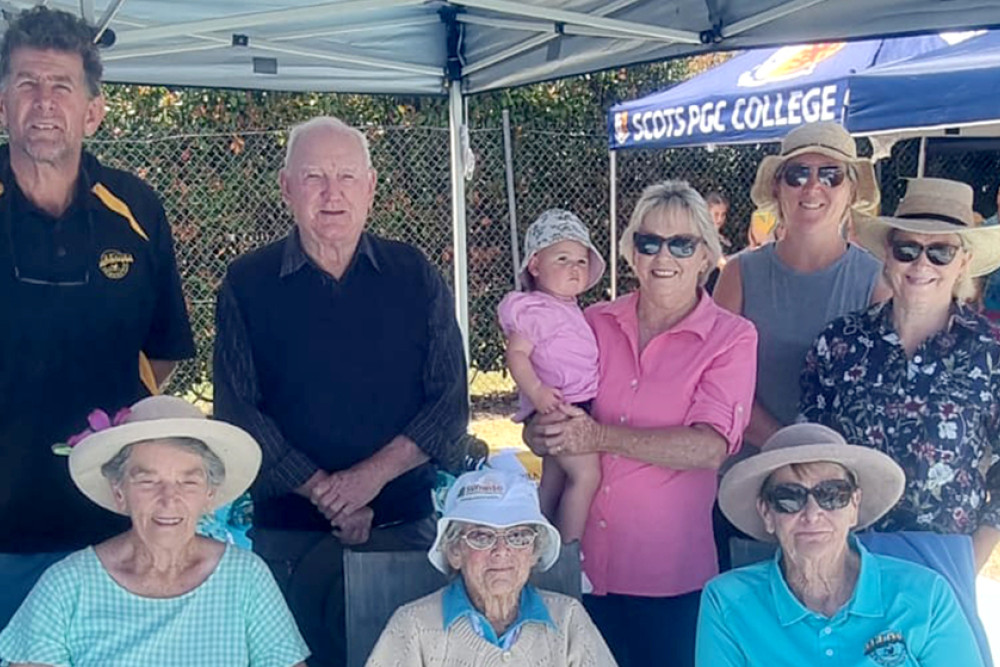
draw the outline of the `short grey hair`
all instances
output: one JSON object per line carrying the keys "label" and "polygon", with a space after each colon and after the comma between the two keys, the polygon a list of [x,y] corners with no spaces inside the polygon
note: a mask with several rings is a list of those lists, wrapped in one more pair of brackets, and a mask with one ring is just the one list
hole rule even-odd
{"label": "short grey hair", "polygon": [[719,235],[704,198],[685,180],[669,180],[646,187],[634,208],[628,224],[623,233],[620,242],[621,255],[634,271],[634,249],[633,234],[637,232],[648,215],[661,212],[668,214],[684,214],[690,217],[696,235],[702,239],[709,253],[708,268],[700,278],[700,284],[704,285],[709,273],[716,267],[723,254]]}
{"label": "short grey hair", "polygon": [[312,130],[322,128],[348,135],[358,141],[364,154],[366,166],[372,169],[369,141],[363,132],[332,116],[319,116],[298,124],[292,127],[289,134],[284,161],[284,165],[287,169],[296,145],[301,138]]}
{"label": "short grey hair", "polygon": [[[495,527],[467,522],[455,520],[449,522],[437,549],[446,556],[444,560],[449,578],[455,576],[458,571],[453,568],[447,558],[449,552],[457,548],[466,529],[473,527],[481,527],[496,531]],[[513,524],[517,525],[526,525],[536,529],[536,536],[533,546],[533,553],[537,556],[545,551],[549,547],[548,542],[550,538],[549,531],[540,528],[533,524]],[[536,559],[533,569],[537,567],[540,561]]]}
{"label": "short grey hair", "polygon": [[168,437],[134,442],[125,446],[113,457],[101,466],[101,474],[115,487],[122,485],[125,478],[128,460],[134,447],[138,445],[152,443],[164,443],[174,447],[179,450],[199,455],[202,458],[207,482],[210,489],[216,489],[224,482],[226,473],[224,463],[212,449],[199,439],[187,437]]}

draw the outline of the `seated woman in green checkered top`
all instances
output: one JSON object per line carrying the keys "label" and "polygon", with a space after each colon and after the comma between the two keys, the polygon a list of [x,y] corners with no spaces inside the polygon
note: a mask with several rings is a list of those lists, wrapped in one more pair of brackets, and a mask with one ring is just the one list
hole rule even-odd
{"label": "seated woman in green checkered top", "polygon": [[257,475],[261,454],[253,437],[235,426],[206,419],[197,408],[178,398],[158,396],[145,399],[110,420],[102,413],[91,416],[91,425],[106,427],[88,434],[71,447],[69,465],[73,481],[88,498],[107,509],[131,517],[131,529],[98,545],[73,553],[47,570],[0,636],[0,663],[67,667],[156,665],[160,667],[203,665],[215,667],[301,667],[309,653],[268,567],[253,553],[194,534],[199,516],[239,496]]}

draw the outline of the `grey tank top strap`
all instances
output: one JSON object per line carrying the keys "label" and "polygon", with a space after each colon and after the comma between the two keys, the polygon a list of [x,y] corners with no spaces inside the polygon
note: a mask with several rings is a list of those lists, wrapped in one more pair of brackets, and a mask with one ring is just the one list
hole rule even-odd
{"label": "grey tank top strap", "polygon": [[775,253],[775,243],[739,255],[743,295],[743,315],[756,325],[759,337],[756,398],[783,426],[792,423],[797,415],[800,393],[799,378],[806,353],[818,335],[829,322],[845,314],[866,308],[869,304],[881,270],[881,262],[867,251],[853,245],[834,264],[818,272],[800,273],[785,265]]}

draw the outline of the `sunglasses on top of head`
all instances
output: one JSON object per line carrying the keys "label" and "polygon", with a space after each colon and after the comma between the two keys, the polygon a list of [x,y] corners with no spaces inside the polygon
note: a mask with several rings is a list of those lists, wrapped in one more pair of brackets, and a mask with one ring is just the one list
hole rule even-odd
{"label": "sunglasses on top of head", "polygon": [[951,263],[955,258],[960,246],[941,242],[924,245],[915,241],[899,240],[892,240],[890,244],[893,258],[897,261],[903,263],[910,263],[915,261],[925,252],[931,264],[938,266],[945,266]]}
{"label": "sunglasses on top of head", "polygon": [[795,483],[778,484],[770,488],[764,493],[763,498],[768,505],[776,512],[784,514],[794,514],[804,510],[810,495],[815,499],[818,506],[824,510],[831,511],[842,509],[849,504],[856,487],[851,481],[843,479],[832,479],[820,482],[811,488]]}
{"label": "sunglasses on top of head", "polygon": [[836,188],[844,182],[847,174],[843,166],[826,166],[812,167],[808,165],[796,163],[788,163],[783,167],[781,176],[787,186],[795,188],[804,187],[809,181],[810,175],[815,175],[817,182],[828,188]]}
{"label": "sunglasses on top of head", "polygon": [[671,256],[680,259],[689,258],[694,254],[701,239],[695,236],[687,235],[676,235],[668,237],[663,237],[655,234],[637,232],[633,233],[633,241],[636,251],[644,255],[653,256],[658,254],[665,244]]}

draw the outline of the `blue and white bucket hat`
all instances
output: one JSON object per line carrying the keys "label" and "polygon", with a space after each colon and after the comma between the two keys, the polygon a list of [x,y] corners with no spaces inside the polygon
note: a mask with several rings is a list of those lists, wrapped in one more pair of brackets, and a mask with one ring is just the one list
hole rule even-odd
{"label": "blue and white bucket hat", "polygon": [[549,569],[557,560],[560,552],[561,540],[558,530],[541,513],[536,484],[524,473],[509,469],[486,468],[461,475],[450,489],[445,500],[444,511],[438,521],[436,538],[428,553],[428,558],[435,568],[446,574],[451,572],[444,549],[443,539],[452,522],[458,521],[501,529],[519,525],[533,525],[548,535],[539,554],[538,568],[543,571]]}
{"label": "blue and white bucket hat", "polygon": [[528,270],[528,265],[532,257],[542,250],[562,241],[570,240],[579,242],[588,249],[590,256],[587,287],[588,291],[599,282],[606,269],[606,263],[592,242],[586,227],[576,215],[564,209],[551,209],[545,211],[530,225],[525,234],[523,256],[519,272],[523,290],[534,290],[534,279]]}

